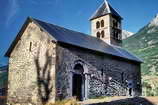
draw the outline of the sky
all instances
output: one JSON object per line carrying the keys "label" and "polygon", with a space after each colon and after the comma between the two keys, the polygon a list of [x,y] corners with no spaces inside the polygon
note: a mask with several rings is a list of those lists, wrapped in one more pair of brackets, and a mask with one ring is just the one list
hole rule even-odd
{"label": "sky", "polygon": [[[104,1],[105,0],[0,0],[0,65],[4,65],[7,60],[4,57],[5,52],[7,51],[10,45],[16,36],[26,19],[29,16],[48,22],[73,30],[82,32],[88,34],[90,34],[90,24],[89,19],[91,16],[96,10]],[[131,32],[136,32],[154,18],[154,17],[158,12],[158,0],[108,0],[114,9],[116,9],[119,14],[124,18],[123,21],[123,29],[127,30]]]}

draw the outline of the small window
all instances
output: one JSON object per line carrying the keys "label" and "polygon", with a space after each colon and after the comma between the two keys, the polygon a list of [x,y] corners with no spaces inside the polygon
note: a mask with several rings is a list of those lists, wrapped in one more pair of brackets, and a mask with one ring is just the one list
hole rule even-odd
{"label": "small window", "polygon": [[121,75],[121,80],[123,84],[124,82],[124,72],[122,72]]}
{"label": "small window", "polygon": [[118,39],[119,39],[119,36],[117,31],[116,34],[115,38]]}
{"label": "small window", "polygon": [[117,25],[114,27],[118,28],[118,22],[114,23]]}
{"label": "small window", "polygon": [[113,37],[115,40],[116,38],[116,32],[117,34],[116,30],[114,30]]}
{"label": "small window", "polygon": [[100,38],[100,32],[97,32],[97,38]]}
{"label": "small window", "polygon": [[97,21],[96,26],[97,29],[100,28],[100,23],[101,22]]}
{"label": "small window", "polygon": [[104,31],[103,30],[101,33],[102,37],[103,39],[105,35]]}
{"label": "small window", "polygon": [[32,49],[32,42],[30,42],[29,50],[31,53]]}
{"label": "small window", "polygon": [[104,76],[104,71],[105,70],[101,69],[101,75]]}
{"label": "small window", "polygon": [[104,20],[101,20],[101,27],[104,27]]}
{"label": "small window", "polygon": [[113,19],[113,27],[115,27],[115,21]]}

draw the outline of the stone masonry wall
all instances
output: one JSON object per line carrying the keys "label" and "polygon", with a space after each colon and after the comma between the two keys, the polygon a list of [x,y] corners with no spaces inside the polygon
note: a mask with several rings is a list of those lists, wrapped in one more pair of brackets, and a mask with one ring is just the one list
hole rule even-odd
{"label": "stone masonry wall", "polygon": [[44,103],[47,101],[51,101],[51,102],[55,100],[55,70],[56,50],[56,44],[51,42],[52,37],[50,36],[36,25],[32,21],[27,27],[22,36],[18,42],[16,46],[12,52],[10,57],[9,60],[9,74],[8,95],[8,103],[17,103],[21,105],[28,105],[28,103],[36,105],[41,105],[39,104]]}
{"label": "stone masonry wall", "polygon": [[[87,98],[91,98],[103,96],[124,95],[128,95],[128,93],[126,81],[129,80],[133,80],[134,86],[134,95],[140,95],[141,93],[141,88],[140,84],[141,84],[140,64],[135,63],[128,61],[123,60],[116,57],[111,57],[107,55],[99,53],[95,53],[89,50],[89,51],[79,48],[70,46],[62,45],[58,45],[57,48],[57,54],[58,52],[57,59],[57,80],[56,85],[58,90],[61,90],[62,96],[64,98],[71,97],[72,95],[72,75],[73,68],[76,63],[75,62],[79,61],[83,62],[86,66],[88,70],[88,75],[87,73],[88,79],[88,88],[86,91],[88,95]],[[123,73],[123,78],[121,77],[121,73]],[[57,92],[57,98],[59,97]]]}

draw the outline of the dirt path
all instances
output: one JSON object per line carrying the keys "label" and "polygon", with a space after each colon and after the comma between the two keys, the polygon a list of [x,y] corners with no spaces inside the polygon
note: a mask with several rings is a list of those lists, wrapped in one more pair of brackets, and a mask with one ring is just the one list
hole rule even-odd
{"label": "dirt path", "polygon": [[[158,97],[136,97],[138,98],[134,97],[136,98],[128,97],[106,97],[108,98],[98,99],[90,99],[83,102],[81,102],[81,104],[86,105],[123,105],[127,104],[134,105],[158,105]],[[95,104],[97,103],[103,103],[101,104]]]}

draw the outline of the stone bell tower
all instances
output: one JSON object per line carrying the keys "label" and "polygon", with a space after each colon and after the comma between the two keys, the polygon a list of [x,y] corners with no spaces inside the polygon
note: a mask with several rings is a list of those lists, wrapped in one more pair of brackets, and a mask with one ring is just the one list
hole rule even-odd
{"label": "stone bell tower", "polygon": [[122,24],[121,22],[123,18],[115,11],[107,1],[107,0],[104,1],[104,2],[96,11],[92,16],[90,19],[91,23],[91,32],[92,36],[102,39],[102,40],[111,45],[122,46],[122,28],[121,24]]}

